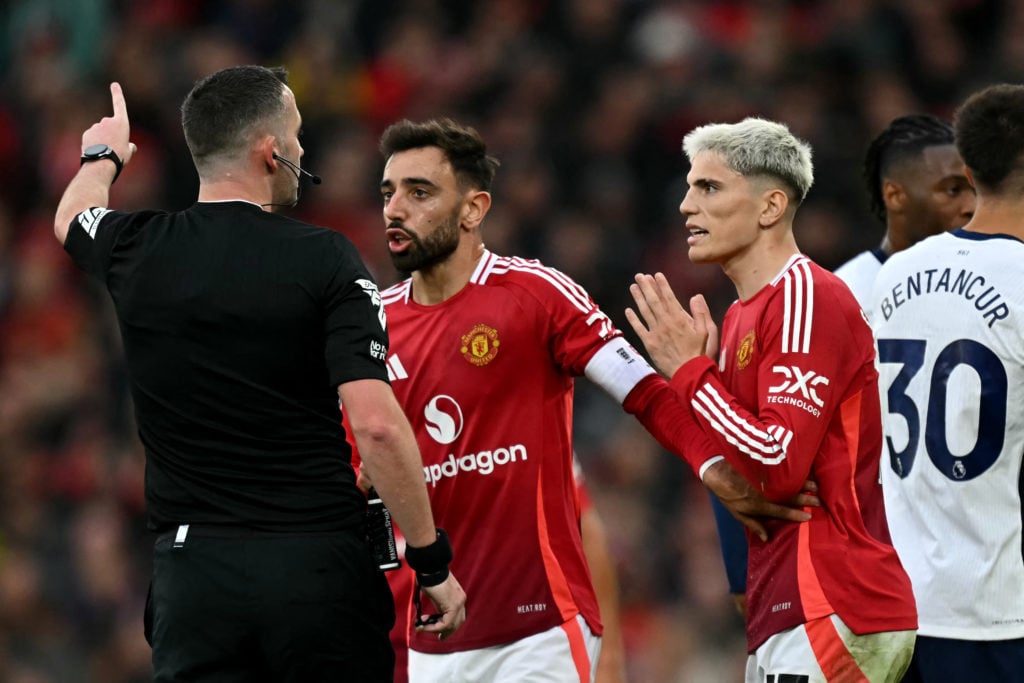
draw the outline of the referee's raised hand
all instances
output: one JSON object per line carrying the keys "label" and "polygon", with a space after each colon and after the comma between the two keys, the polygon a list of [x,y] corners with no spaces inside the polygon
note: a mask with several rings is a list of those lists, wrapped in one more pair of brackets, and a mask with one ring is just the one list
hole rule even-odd
{"label": "referee's raised hand", "polygon": [[83,133],[81,150],[82,166],[65,191],[55,213],[54,229],[55,235],[61,244],[65,242],[72,219],[83,211],[92,208],[106,208],[109,204],[111,186],[136,152],[136,145],[130,141],[130,127],[125,99],[119,82],[112,82],[110,86],[113,114],[97,121]]}
{"label": "referee's raised hand", "polygon": [[112,81],[110,88],[113,111],[112,116],[105,117],[95,123],[82,134],[82,152],[92,145],[105,144],[110,146],[118,156],[123,164],[127,165],[137,149],[135,144],[130,141],[130,127],[125,98],[119,83]]}

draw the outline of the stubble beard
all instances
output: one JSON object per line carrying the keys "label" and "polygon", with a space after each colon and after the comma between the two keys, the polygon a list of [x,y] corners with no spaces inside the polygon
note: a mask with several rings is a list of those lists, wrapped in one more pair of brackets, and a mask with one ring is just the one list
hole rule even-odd
{"label": "stubble beard", "polygon": [[[299,178],[296,177],[293,185],[290,181],[285,187],[275,188],[272,194],[272,202],[268,205],[273,212],[280,212],[296,206],[301,195]],[[289,170],[289,175],[294,175],[294,172]]]}
{"label": "stubble beard", "polygon": [[[389,252],[394,267],[399,271],[406,274],[428,269],[448,259],[457,249],[459,242],[458,213],[456,212],[433,233],[424,238],[410,231],[405,232],[412,245],[402,252]],[[390,227],[405,228],[399,224]]]}

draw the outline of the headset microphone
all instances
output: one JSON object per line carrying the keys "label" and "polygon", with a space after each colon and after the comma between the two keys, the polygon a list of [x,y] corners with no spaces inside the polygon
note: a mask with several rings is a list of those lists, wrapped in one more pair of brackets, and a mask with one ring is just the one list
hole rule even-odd
{"label": "headset microphone", "polygon": [[291,169],[295,173],[297,178],[300,177],[300,174],[308,176],[313,184],[318,185],[322,183],[321,177],[306,170],[300,167],[289,160],[276,153],[273,153],[273,158],[283,163]]}

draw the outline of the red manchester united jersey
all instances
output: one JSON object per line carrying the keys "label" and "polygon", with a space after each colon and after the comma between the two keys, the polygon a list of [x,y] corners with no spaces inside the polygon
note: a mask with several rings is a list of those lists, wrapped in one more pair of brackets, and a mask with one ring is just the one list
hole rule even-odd
{"label": "red manchester united jersey", "polygon": [[821,507],[807,508],[813,517],[808,523],[767,522],[771,539],[765,544],[749,533],[747,644],[751,652],[772,634],[835,612],[858,634],[916,628],[916,611],[909,580],[884,532],[884,509],[878,479],[882,443],[878,383],[871,332],[854,297],[841,281],[803,256],[795,256],[772,282],[747,301],[734,303],[724,319],[719,367],[706,357],[690,361],[672,378],[672,386],[688,400],[706,434],[714,438],[727,460],[774,501],[786,501],[799,492],[807,478],[818,482]]}
{"label": "red manchester united jersey", "polygon": [[[392,386],[417,435],[436,523],[448,531],[456,554],[451,567],[467,593],[467,622],[443,643],[432,634],[411,634],[410,647],[423,652],[434,653],[475,649],[509,642],[554,627],[581,613],[594,632],[601,634],[597,605],[581,545],[577,493],[574,483],[571,432],[574,376],[583,375],[594,357],[623,342],[619,333],[582,288],[566,276],[535,261],[501,257],[486,251],[469,282],[459,293],[439,305],[421,306],[410,299],[410,280],[382,292],[391,344],[387,363]],[[624,392],[637,383],[630,379]]]}
{"label": "red manchester united jersey", "polygon": [[[404,566],[396,570],[389,571],[385,574],[392,592],[395,605],[396,620],[389,635],[395,652],[395,662],[394,683],[408,683],[408,647],[410,622],[415,618],[412,601],[415,584],[415,574],[410,568]],[[581,516],[592,508],[592,503],[584,482],[582,472],[577,463],[574,469]],[[404,559],[405,540],[396,525],[395,534],[399,557]]]}

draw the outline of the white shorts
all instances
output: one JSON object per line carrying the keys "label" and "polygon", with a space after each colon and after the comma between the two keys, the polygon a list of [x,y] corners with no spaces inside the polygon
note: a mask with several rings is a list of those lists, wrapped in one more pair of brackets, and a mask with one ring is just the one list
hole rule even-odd
{"label": "white shorts", "polygon": [[862,635],[855,635],[838,616],[833,614],[781,632],[768,638],[747,660],[745,683],[893,683],[900,681],[910,662],[916,637],[916,630],[884,632]]}
{"label": "white shorts", "polygon": [[548,630],[504,645],[444,654],[429,654],[409,649],[408,671],[410,683],[477,683],[484,681],[499,683],[593,683],[602,640],[592,633],[583,618],[577,615],[574,619]]}

